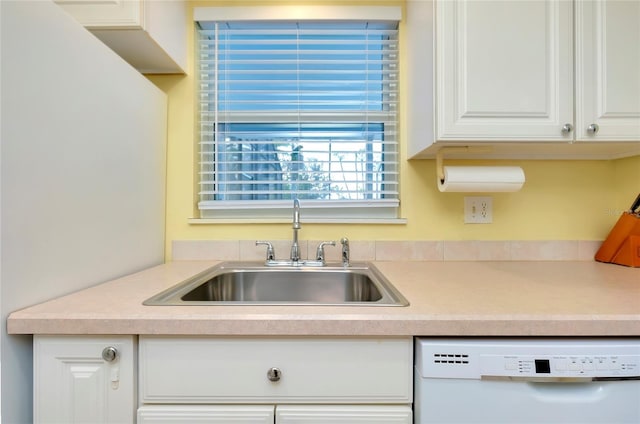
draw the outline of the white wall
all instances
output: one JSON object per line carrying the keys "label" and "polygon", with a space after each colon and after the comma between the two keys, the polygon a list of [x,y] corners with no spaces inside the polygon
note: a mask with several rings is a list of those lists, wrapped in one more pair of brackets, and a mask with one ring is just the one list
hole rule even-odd
{"label": "white wall", "polygon": [[2,1],[1,6],[1,136],[0,177],[1,191],[0,309],[3,322],[0,340],[2,423],[26,423],[32,421],[32,337],[6,334],[6,317],[12,311],[163,262],[166,152],[166,96],[55,5],[47,1]]}

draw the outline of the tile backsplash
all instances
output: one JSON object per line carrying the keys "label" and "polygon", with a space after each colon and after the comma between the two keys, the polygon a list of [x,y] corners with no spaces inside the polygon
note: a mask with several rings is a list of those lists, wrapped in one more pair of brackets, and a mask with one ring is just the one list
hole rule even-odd
{"label": "tile backsplash", "polygon": [[[522,241],[513,240],[496,241],[364,241],[350,241],[351,261],[591,261],[603,241],[564,240]],[[265,246],[255,246],[255,240],[230,241],[226,240],[174,240],[172,244],[172,260],[265,260]],[[276,258],[283,259],[289,257],[291,240],[271,240],[275,250]],[[304,240],[299,242],[302,258],[314,258],[318,241],[308,241]],[[339,261],[341,248],[337,240],[335,246],[325,246],[325,255],[328,262]]]}

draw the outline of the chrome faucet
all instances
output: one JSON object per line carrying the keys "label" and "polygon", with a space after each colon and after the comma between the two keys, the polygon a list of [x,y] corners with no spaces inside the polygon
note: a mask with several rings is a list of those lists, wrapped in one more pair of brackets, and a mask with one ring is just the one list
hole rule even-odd
{"label": "chrome faucet", "polygon": [[[317,248],[315,260],[301,260],[300,255],[300,249],[298,241],[298,230],[301,229],[300,218],[300,205],[299,200],[295,197],[293,207],[293,239],[291,247],[290,260],[277,260],[272,243],[265,241],[255,241],[256,246],[263,245],[267,246],[265,266],[310,266],[312,267],[325,266],[325,256],[324,247],[327,245],[336,246],[335,241],[326,241],[320,242]],[[342,262],[345,267],[349,267],[349,245],[346,237],[341,240],[342,246]]]}
{"label": "chrome faucet", "polygon": [[300,207],[299,200],[295,197],[293,208],[293,242],[292,242],[290,258],[292,262],[299,262],[300,258],[298,239],[298,231],[301,227],[300,222]]}
{"label": "chrome faucet", "polygon": [[348,238],[344,237],[339,241],[342,245],[342,262],[344,267],[349,267],[350,265],[350,251]]}

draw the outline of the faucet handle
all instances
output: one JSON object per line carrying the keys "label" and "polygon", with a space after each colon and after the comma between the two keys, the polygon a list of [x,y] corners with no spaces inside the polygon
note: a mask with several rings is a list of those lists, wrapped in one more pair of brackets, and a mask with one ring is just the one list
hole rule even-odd
{"label": "faucet handle", "polygon": [[319,244],[317,248],[316,255],[316,260],[324,263],[325,259],[324,246],[327,245],[335,246],[337,242],[333,241],[324,241]]}
{"label": "faucet handle", "polygon": [[255,244],[256,246],[261,245],[265,245],[267,246],[266,255],[266,261],[271,261],[275,260],[275,252],[272,243],[265,241],[256,241]]}

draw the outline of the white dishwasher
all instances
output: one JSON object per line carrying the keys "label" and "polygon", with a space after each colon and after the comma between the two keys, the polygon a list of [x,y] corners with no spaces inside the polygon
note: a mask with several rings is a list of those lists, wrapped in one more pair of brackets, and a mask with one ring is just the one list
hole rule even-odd
{"label": "white dishwasher", "polygon": [[591,424],[640,423],[640,339],[603,339],[471,338],[417,338],[415,348],[415,371],[414,424],[483,423],[490,424],[507,423],[545,424],[560,423]]}

